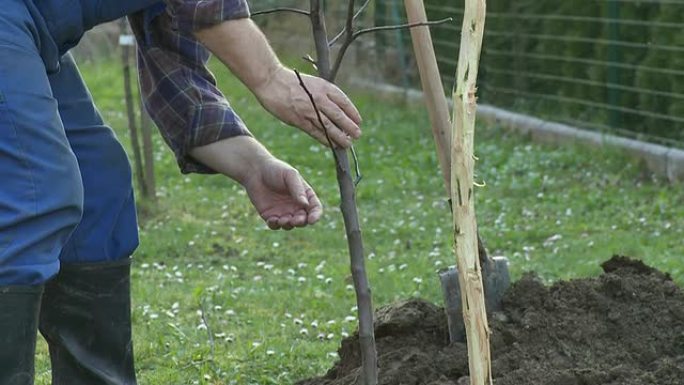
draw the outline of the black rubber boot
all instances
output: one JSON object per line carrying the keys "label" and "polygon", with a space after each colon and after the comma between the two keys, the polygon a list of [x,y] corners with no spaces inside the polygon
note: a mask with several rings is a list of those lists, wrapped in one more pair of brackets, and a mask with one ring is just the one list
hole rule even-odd
{"label": "black rubber boot", "polygon": [[34,385],[34,361],[38,320],[42,290],[42,286],[15,286],[11,287],[0,287],[0,385]]}
{"label": "black rubber boot", "polygon": [[130,259],[121,262],[105,263],[63,265],[57,277],[46,284],[43,296],[40,318],[40,331],[48,342],[52,366],[52,385],[136,385],[133,357],[133,348],[131,336],[130,283]]}

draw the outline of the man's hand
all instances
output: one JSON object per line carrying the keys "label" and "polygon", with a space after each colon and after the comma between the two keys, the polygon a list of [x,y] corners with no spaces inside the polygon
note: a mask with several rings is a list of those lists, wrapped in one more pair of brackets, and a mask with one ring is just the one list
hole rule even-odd
{"label": "man's hand", "polygon": [[343,92],[334,85],[320,78],[307,75],[301,75],[304,83],[313,96],[325,127],[322,127],[309,98],[302,88],[295,72],[281,65],[266,82],[252,90],[263,106],[276,117],[286,123],[300,128],[323,144],[328,146],[329,142],[326,136],[326,130],[333,145],[347,148],[352,144],[352,140],[361,137],[361,117],[355,106]]}
{"label": "man's hand", "polygon": [[329,145],[325,135],[326,128],[334,146],[349,147],[352,141],[361,135],[360,125],[361,117],[355,106],[339,88],[322,79],[310,76],[303,76],[304,83],[312,94],[321,113],[325,129],[320,124],[308,97],[301,87],[297,78],[293,71],[283,66],[273,52],[262,32],[250,19],[239,19],[227,21],[212,27],[196,31],[195,36],[239,78],[257,97],[263,106],[276,117],[288,124],[298,127],[325,145]]}
{"label": "man's hand", "polygon": [[314,191],[293,167],[275,158],[257,141],[253,138],[248,136],[240,136],[219,141],[208,145],[195,148],[191,151],[191,155],[199,161],[211,168],[235,180],[245,187],[252,203],[268,226],[272,229],[281,229],[289,230],[295,227],[303,227],[317,222],[322,214],[322,206]]}
{"label": "man's hand", "polygon": [[283,162],[274,158],[263,163],[260,168],[247,179],[244,185],[250,199],[262,218],[271,229],[281,229],[289,230],[295,227],[303,227],[315,223],[320,219],[322,212],[322,206],[314,191],[299,174],[295,169]]}

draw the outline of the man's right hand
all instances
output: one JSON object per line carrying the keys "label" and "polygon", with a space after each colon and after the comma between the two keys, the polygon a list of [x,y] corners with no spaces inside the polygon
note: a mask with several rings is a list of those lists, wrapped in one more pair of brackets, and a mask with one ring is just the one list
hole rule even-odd
{"label": "man's right hand", "polygon": [[[362,119],[357,109],[348,97],[336,86],[320,78],[302,74],[302,79],[306,87],[312,95],[321,115],[321,119],[325,127],[321,126],[317,115],[308,96],[300,85],[299,80],[293,70],[280,66],[266,82],[253,90],[263,106],[277,118],[288,124],[299,128],[326,146],[333,145],[345,148],[351,146],[352,140],[360,137],[361,133],[360,125]],[[326,129],[330,140],[326,136]]]}
{"label": "man's right hand", "polygon": [[320,78],[306,75],[302,75],[306,87],[311,92],[320,111],[325,128],[321,125],[308,97],[300,85],[298,79],[293,71],[283,66],[273,52],[262,32],[250,19],[238,19],[229,21],[195,32],[196,37],[230,69],[257,97],[262,105],[277,118],[286,123],[298,127],[325,145],[330,145],[325,134],[326,129],[334,146],[349,147],[353,140],[361,135],[360,125],[361,117],[357,109],[349,99],[339,88]]}

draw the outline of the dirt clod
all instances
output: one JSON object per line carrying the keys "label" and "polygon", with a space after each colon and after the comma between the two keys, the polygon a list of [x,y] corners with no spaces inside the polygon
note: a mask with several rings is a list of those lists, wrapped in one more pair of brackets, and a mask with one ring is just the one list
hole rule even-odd
{"label": "dirt clod", "polygon": [[[527,274],[510,288],[504,299],[503,311],[491,317],[494,385],[684,385],[684,293],[667,275],[629,258],[616,256],[602,265],[604,273],[599,277],[557,282],[551,286],[546,286],[532,274]],[[410,300],[379,309],[376,318],[376,340],[378,349],[380,385],[459,385],[468,383],[467,346],[461,343],[448,344],[447,326],[443,309],[421,300]],[[357,335],[343,341],[339,351],[340,361],[323,377],[302,381],[298,385],[355,385],[360,363]]]}

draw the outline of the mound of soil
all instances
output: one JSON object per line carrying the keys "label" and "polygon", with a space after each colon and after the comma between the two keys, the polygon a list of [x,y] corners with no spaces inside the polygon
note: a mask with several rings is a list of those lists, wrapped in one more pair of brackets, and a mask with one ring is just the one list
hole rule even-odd
{"label": "mound of soil", "polygon": [[[637,261],[622,257],[615,257],[602,265],[604,272],[600,277],[557,282],[548,288],[534,274],[528,274],[511,286],[504,299],[503,311],[490,316],[494,385],[684,385],[684,293],[668,276]],[[381,385],[455,385],[468,384],[467,346],[462,343],[449,344],[446,317],[442,308],[420,300],[411,300],[379,309],[376,318],[376,337]],[[357,335],[343,341],[339,351],[340,361],[322,377],[302,381],[298,385],[355,385],[360,365]]]}

